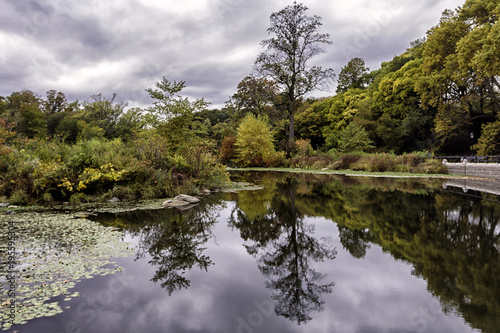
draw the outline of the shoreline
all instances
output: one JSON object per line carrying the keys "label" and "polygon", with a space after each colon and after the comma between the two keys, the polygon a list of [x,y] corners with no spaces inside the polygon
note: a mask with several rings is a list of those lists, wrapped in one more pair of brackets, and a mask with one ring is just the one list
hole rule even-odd
{"label": "shoreline", "polygon": [[327,170],[311,169],[289,168],[265,168],[261,167],[241,168],[232,168],[228,167],[226,171],[247,171],[270,172],[306,173],[328,175],[334,175],[354,177],[392,178],[396,178],[439,179],[449,179],[472,180],[492,180],[489,178],[475,177],[453,174],[430,174],[399,172],[373,172],[365,171],[343,170]]}

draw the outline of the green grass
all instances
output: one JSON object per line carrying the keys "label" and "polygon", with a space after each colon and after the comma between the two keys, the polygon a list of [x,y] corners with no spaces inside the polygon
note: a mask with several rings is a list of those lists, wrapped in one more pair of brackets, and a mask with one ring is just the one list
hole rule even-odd
{"label": "green grass", "polygon": [[372,172],[364,171],[342,170],[302,169],[298,168],[273,168],[255,167],[250,168],[228,168],[229,171],[267,171],[284,172],[307,173],[329,174],[340,175],[352,176],[367,177],[377,177],[400,178],[471,178],[462,175],[444,174],[430,174],[420,173],[398,172]]}

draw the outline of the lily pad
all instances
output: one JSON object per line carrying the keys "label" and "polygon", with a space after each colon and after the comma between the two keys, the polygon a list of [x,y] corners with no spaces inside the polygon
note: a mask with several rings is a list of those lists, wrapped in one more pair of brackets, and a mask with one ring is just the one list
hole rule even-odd
{"label": "lily pad", "polygon": [[46,212],[44,213],[22,212],[15,215],[0,216],[0,238],[5,238],[14,226],[15,261],[9,270],[13,272],[15,280],[15,318],[12,323],[7,311],[11,300],[9,296],[10,282],[5,279],[1,282],[0,299],[8,301],[0,303],[0,320],[3,324],[1,330],[7,330],[14,324],[23,324],[30,320],[43,317],[53,316],[63,312],[58,302],[50,302],[52,298],[64,295],[64,301],[69,301],[75,297],[80,297],[80,293],[68,291],[76,286],[76,281],[115,273],[121,269],[110,259],[132,255],[134,250],[132,245],[122,241],[124,234],[115,229],[102,226],[83,217],[81,213],[72,213],[66,214]]}

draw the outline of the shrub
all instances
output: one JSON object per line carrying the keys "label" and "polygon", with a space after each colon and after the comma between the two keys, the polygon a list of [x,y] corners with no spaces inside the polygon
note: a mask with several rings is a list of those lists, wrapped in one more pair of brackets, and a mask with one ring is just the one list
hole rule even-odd
{"label": "shrub", "polygon": [[42,200],[45,204],[52,204],[54,202],[54,198],[53,197],[49,192],[45,192],[43,195]]}
{"label": "shrub", "polygon": [[235,158],[236,154],[235,148],[236,138],[235,136],[230,136],[228,137],[224,137],[220,151],[219,156],[220,159],[222,163],[228,164],[232,160]]}
{"label": "shrub", "polygon": [[[103,165],[99,168],[86,168],[78,177],[78,184],[76,190],[78,191],[82,191],[86,190],[90,192],[100,191],[109,189],[122,180],[125,170],[119,170],[115,169],[114,165],[110,163]],[[66,186],[69,187],[69,184]]]}
{"label": "shrub", "polygon": [[38,165],[33,174],[34,178],[34,182],[33,189],[36,195],[40,196],[44,193],[49,193],[59,199],[65,199],[71,195],[74,191],[75,177],[65,165],[57,161],[52,161],[48,162],[42,162]]}
{"label": "shrub", "polygon": [[266,167],[276,167],[285,166],[286,162],[286,153],[282,151],[280,152],[275,152],[267,157],[263,158],[262,164]]}
{"label": "shrub", "polygon": [[76,193],[70,196],[69,202],[74,205],[80,204],[82,203],[86,203],[91,201],[91,197],[83,193]]}
{"label": "shrub", "polygon": [[396,156],[389,154],[384,153],[378,154],[369,155],[361,157],[358,161],[350,167],[354,170],[360,170],[372,172],[388,172],[395,171],[396,160]]}
{"label": "shrub", "polygon": [[339,162],[336,168],[342,170],[346,169],[350,169],[352,165],[359,161],[361,159],[361,155],[357,154],[345,154],[340,156]]}
{"label": "shrub", "polygon": [[296,142],[291,142],[287,139],[283,139],[278,142],[278,151],[282,151],[285,152],[285,156],[288,157],[288,158],[297,154],[297,147]]}
{"label": "shrub", "polygon": [[136,151],[136,156],[148,167],[165,170],[168,170],[173,166],[170,164],[168,150],[169,152],[169,145],[166,139],[162,137],[155,133],[146,133],[148,134],[143,134],[137,138],[134,144]]}
{"label": "shrub", "polygon": [[295,142],[297,153],[298,156],[312,156],[314,153],[314,151],[310,143],[310,140],[300,139]]}
{"label": "shrub", "polygon": [[29,201],[29,197],[27,193],[24,190],[20,189],[16,189],[12,194],[9,201],[10,201],[11,204],[16,205],[27,205]]}
{"label": "shrub", "polygon": [[415,168],[413,172],[417,173],[438,174],[446,174],[448,173],[447,166],[443,165],[442,161],[435,159],[427,159],[420,164]]}

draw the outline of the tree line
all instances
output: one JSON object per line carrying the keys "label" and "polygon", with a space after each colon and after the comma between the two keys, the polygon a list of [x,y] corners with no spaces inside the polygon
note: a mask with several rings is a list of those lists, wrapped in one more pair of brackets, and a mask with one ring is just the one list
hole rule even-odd
{"label": "tree line", "polygon": [[[269,38],[262,41],[264,51],[256,57],[253,73],[242,79],[235,92],[221,109],[209,109],[209,103],[202,99],[191,100],[182,96],[185,81],[171,81],[164,77],[153,87],[145,89],[153,100],[151,106],[144,108],[127,108],[127,104],[116,101],[116,96],[93,95],[86,101],[68,101],[63,91],[49,90],[44,98],[29,90],[14,92],[8,96],[0,96],[0,167],[3,171],[0,195],[10,196],[17,191],[36,197],[46,193],[34,184],[42,174],[40,163],[61,163],[73,171],[59,175],[68,182],[61,185],[54,180],[47,197],[67,198],[76,193],[62,194],[61,188],[76,188],[94,172],[85,169],[106,170],[112,162],[90,157],[81,163],[73,163],[88,153],[88,146],[98,149],[114,145],[123,147],[122,156],[132,155],[139,161],[146,159],[149,166],[183,182],[189,178],[196,184],[205,184],[209,170],[202,171],[201,161],[208,157],[214,167],[219,163],[242,166],[291,166],[325,168],[350,167],[359,156],[342,159],[343,155],[354,152],[376,153],[385,162],[394,154],[418,153],[408,159],[436,154],[451,154],[474,153],[488,155],[500,153],[500,122],[499,117],[500,29],[498,21],[500,7],[495,0],[467,0],[461,8],[445,11],[439,23],[429,30],[426,37],[413,42],[405,52],[382,64],[379,69],[370,71],[361,57],[352,58],[339,72],[336,94],[328,98],[307,98],[311,91],[328,87],[335,77],[332,69],[312,66],[310,60],[325,51],[324,46],[332,43],[329,34],[320,32],[321,17],[307,14],[308,7],[295,2],[270,16]],[[17,182],[23,164],[34,178],[26,190]],[[120,169],[113,165],[112,170],[124,170],[122,177],[130,167],[124,164]],[[49,154],[40,147],[59,146]],[[110,181],[100,191],[113,189],[114,182]],[[102,179],[115,179],[109,175],[93,176]],[[136,152],[124,151],[134,146]],[[151,191],[159,195],[165,191]]]}

